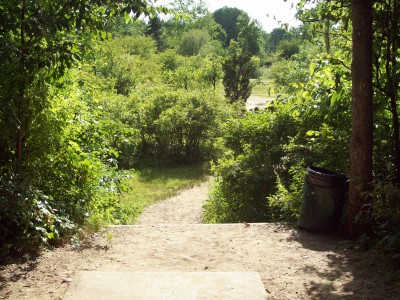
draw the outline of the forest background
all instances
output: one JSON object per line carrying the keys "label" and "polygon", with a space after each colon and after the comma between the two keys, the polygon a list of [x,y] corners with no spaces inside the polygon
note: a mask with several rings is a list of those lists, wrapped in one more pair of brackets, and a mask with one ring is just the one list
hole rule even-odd
{"label": "forest background", "polygon": [[[277,28],[268,34],[242,10],[226,7],[210,12],[202,1],[174,0],[172,12],[163,7],[154,8],[145,1],[35,1],[23,0],[0,3],[0,133],[0,253],[2,257],[57,243],[66,236],[73,236],[82,226],[96,228],[106,224],[128,224],[136,208],[126,204],[120,196],[133,169],[210,164],[215,180],[204,213],[206,222],[292,222],[298,219],[301,204],[306,166],[315,165],[349,174],[350,145],[352,129],[352,34],[351,1],[316,1],[313,8],[305,9],[306,0],[298,2],[298,18],[305,22],[296,28]],[[373,1],[373,107],[373,140],[372,181],[362,195],[365,200],[355,219],[364,229],[358,237],[362,243],[376,245],[396,261],[400,261],[400,153],[398,108],[399,70],[399,36],[400,0]],[[244,103],[253,90],[273,97],[262,111],[246,112]],[[158,14],[173,12],[173,17],[163,20]]]}

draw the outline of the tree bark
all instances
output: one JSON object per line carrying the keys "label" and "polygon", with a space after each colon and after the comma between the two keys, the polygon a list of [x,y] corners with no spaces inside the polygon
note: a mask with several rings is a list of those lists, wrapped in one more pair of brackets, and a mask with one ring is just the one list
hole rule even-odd
{"label": "tree bark", "polygon": [[372,43],[373,39],[372,20],[372,0],[352,0],[353,45],[352,78],[352,132],[350,150],[350,182],[348,214],[347,219],[349,235],[354,238],[365,232],[366,227],[356,221],[357,215],[362,211],[364,204],[368,203],[368,192],[371,186],[372,181],[373,129],[373,103],[372,99],[373,95],[372,82]]}
{"label": "tree bark", "polygon": [[326,53],[329,54],[330,54],[331,50],[330,35],[330,29],[331,25],[330,20],[326,20],[325,23],[324,37]]}

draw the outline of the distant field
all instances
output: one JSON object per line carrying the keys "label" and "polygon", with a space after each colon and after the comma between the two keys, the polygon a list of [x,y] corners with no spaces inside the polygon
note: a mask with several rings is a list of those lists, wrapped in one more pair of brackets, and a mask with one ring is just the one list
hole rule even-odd
{"label": "distant field", "polygon": [[[252,79],[250,80],[252,87],[252,91],[251,96],[257,96],[269,98],[271,97],[275,98],[276,96],[275,92],[273,88],[273,80],[271,79],[266,78],[266,76],[261,76],[260,78],[256,79]],[[217,93],[223,97],[225,95],[224,88],[222,81],[217,86]]]}
{"label": "distant field", "polygon": [[267,79],[252,79],[251,82],[253,84],[252,93],[253,96],[264,96],[266,97],[271,96],[275,96],[275,94],[273,90],[272,81],[273,80]]}

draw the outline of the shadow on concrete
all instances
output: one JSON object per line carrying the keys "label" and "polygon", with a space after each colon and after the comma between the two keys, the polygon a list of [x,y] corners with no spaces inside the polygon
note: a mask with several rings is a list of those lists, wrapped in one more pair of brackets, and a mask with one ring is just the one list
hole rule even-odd
{"label": "shadow on concrete", "polygon": [[[366,299],[400,299],[400,286],[394,282],[391,283],[385,282],[385,268],[377,255],[369,252],[354,249],[354,244],[343,235],[337,233],[329,234],[321,234],[313,233],[302,229],[298,229],[293,231],[292,235],[288,238],[288,242],[294,241],[299,243],[306,249],[311,251],[328,252],[327,256],[329,266],[329,270],[312,266],[305,265],[303,268],[304,273],[317,275],[325,283],[315,282],[311,281],[307,283],[306,289],[310,299]],[[346,285],[338,287],[338,280],[344,276],[347,276]]]}

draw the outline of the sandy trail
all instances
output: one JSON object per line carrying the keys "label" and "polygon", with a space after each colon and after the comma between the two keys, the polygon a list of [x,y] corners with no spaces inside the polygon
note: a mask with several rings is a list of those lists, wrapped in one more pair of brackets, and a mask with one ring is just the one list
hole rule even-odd
{"label": "sandy trail", "polygon": [[200,185],[184,191],[174,197],[157,203],[145,209],[140,218],[139,219],[139,224],[199,224],[203,223],[202,214],[202,207],[208,196],[208,190],[210,184],[208,180]]}
{"label": "sandy trail", "polygon": [[364,253],[348,249],[350,242],[334,235],[319,235],[276,224],[231,224],[209,225],[201,224],[201,208],[207,197],[207,182],[168,200],[156,204],[145,211],[140,220],[141,225],[109,227],[99,234],[95,234],[82,243],[78,249],[74,249],[69,245],[47,252],[42,252],[38,258],[23,262],[13,263],[0,267],[0,299],[61,299],[70,283],[74,280],[77,271],[99,271],[162,272],[181,271],[185,272],[250,271],[259,272],[270,299],[398,299],[399,287],[384,284],[379,262],[367,260]]}
{"label": "sandy trail", "polygon": [[265,109],[265,107],[266,103],[274,100],[275,98],[276,97],[268,96],[262,96],[256,95],[252,95],[247,99],[246,104],[246,109],[247,111],[254,110],[256,107],[260,109]]}

